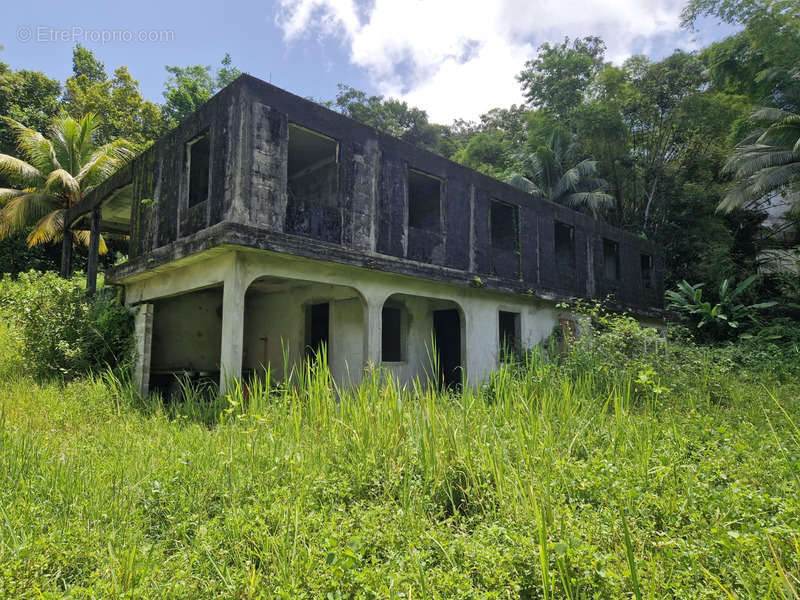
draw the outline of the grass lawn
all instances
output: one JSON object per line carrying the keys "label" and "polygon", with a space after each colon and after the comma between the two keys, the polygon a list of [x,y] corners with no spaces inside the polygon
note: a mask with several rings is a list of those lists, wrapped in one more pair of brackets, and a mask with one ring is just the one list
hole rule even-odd
{"label": "grass lawn", "polygon": [[404,390],[371,378],[358,390],[333,393],[323,372],[290,387],[233,394],[210,405],[195,397],[176,407],[138,398],[114,378],[87,378],[67,384],[38,382],[27,376],[6,328],[0,330],[0,520],[0,597],[7,598],[603,598],[797,598],[800,591],[800,387],[790,379],[722,368],[697,353],[663,358],[662,370],[610,377],[597,369],[572,370],[533,360],[527,367],[503,370],[482,393],[446,396],[423,388]]}

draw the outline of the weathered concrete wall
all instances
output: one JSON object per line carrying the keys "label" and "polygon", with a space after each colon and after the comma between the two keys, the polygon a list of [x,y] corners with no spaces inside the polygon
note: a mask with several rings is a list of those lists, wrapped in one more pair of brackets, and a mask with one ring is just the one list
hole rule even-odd
{"label": "weathered concrete wall", "polygon": [[[224,222],[254,226],[269,232],[299,236],[330,244],[318,257],[324,260],[337,247],[376,256],[411,260],[420,265],[419,277],[431,278],[432,271],[422,265],[454,269],[481,279],[487,289],[521,285],[541,297],[615,296],[620,305],[635,309],[661,308],[663,292],[663,261],[657,248],[650,243],[558,205],[540,199],[450,161],[414,147],[252,77],[244,76],[227,88],[133,162],[134,200],[130,257],[135,259]],[[337,161],[290,183],[287,168],[289,130],[292,123],[337,141]],[[421,171],[442,180],[439,228],[409,227],[408,170]],[[186,143],[205,131],[211,137],[209,199],[189,207],[187,197]],[[519,247],[515,249],[492,247],[489,216],[493,199],[514,206],[518,215]],[[575,265],[566,268],[555,260],[554,232],[555,220],[575,227]],[[603,278],[602,238],[617,240],[620,248],[620,278],[614,282]],[[653,287],[644,287],[640,268],[642,252],[655,257]],[[259,246],[258,236],[243,244]]]}
{"label": "weathered concrete wall", "polygon": [[222,316],[222,305],[223,297],[221,288],[207,290],[195,291],[156,300],[153,304],[154,309],[150,366],[151,371],[189,370],[215,373],[219,371],[221,348]]}

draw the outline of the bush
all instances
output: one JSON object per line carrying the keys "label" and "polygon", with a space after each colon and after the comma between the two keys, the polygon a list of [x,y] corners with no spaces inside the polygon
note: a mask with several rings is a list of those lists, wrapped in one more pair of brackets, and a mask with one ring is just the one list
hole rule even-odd
{"label": "bush", "polygon": [[94,299],[86,298],[82,279],[63,280],[53,273],[37,273],[33,271],[20,274],[15,281],[7,274],[0,283],[0,302],[8,320],[13,324],[15,333],[20,339],[26,368],[39,377],[53,377],[72,378],[82,373],[123,364],[130,355],[133,325],[131,314],[102,287]]}

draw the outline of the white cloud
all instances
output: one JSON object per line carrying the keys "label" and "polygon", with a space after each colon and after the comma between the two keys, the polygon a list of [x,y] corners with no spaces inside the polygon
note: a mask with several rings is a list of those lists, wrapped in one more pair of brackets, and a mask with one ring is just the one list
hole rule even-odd
{"label": "white cloud", "polygon": [[492,107],[520,103],[522,98],[516,75],[543,41],[560,42],[566,36],[600,35],[608,45],[607,58],[618,63],[634,53],[650,53],[670,43],[675,46],[690,47],[693,42],[679,28],[679,15],[684,0],[462,0],[377,0],[366,6],[354,0],[280,0],[281,9],[276,20],[288,42],[312,35],[338,39],[349,48],[351,62],[367,71],[379,93],[401,98],[426,110],[435,122],[449,122],[456,118],[475,118]]}

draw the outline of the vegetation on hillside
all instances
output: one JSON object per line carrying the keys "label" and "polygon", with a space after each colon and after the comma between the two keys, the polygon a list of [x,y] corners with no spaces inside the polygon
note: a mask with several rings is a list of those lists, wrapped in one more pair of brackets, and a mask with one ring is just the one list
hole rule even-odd
{"label": "vegetation on hillside", "polygon": [[108,372],[65,385],[34,380],[22,367],[19,344],[4,318],[0,328],[0,597],[273,598],[679,598],[796,599],[800,569],[800,417],[797,348],[757,345],[712,350],[672,340],[668,345],[631,319],[592,312],[597,335],[575,340],[565,355],[534,351],[520,362],[506,364],[479,390],[449,395],[423,382],[406,387],[372,372],[357,389],[336,389],[323,361],[279,385],[267,378],[219,398],[186,385],[184,400],[165,404],[157,397],[140,398],[125,379]]}

